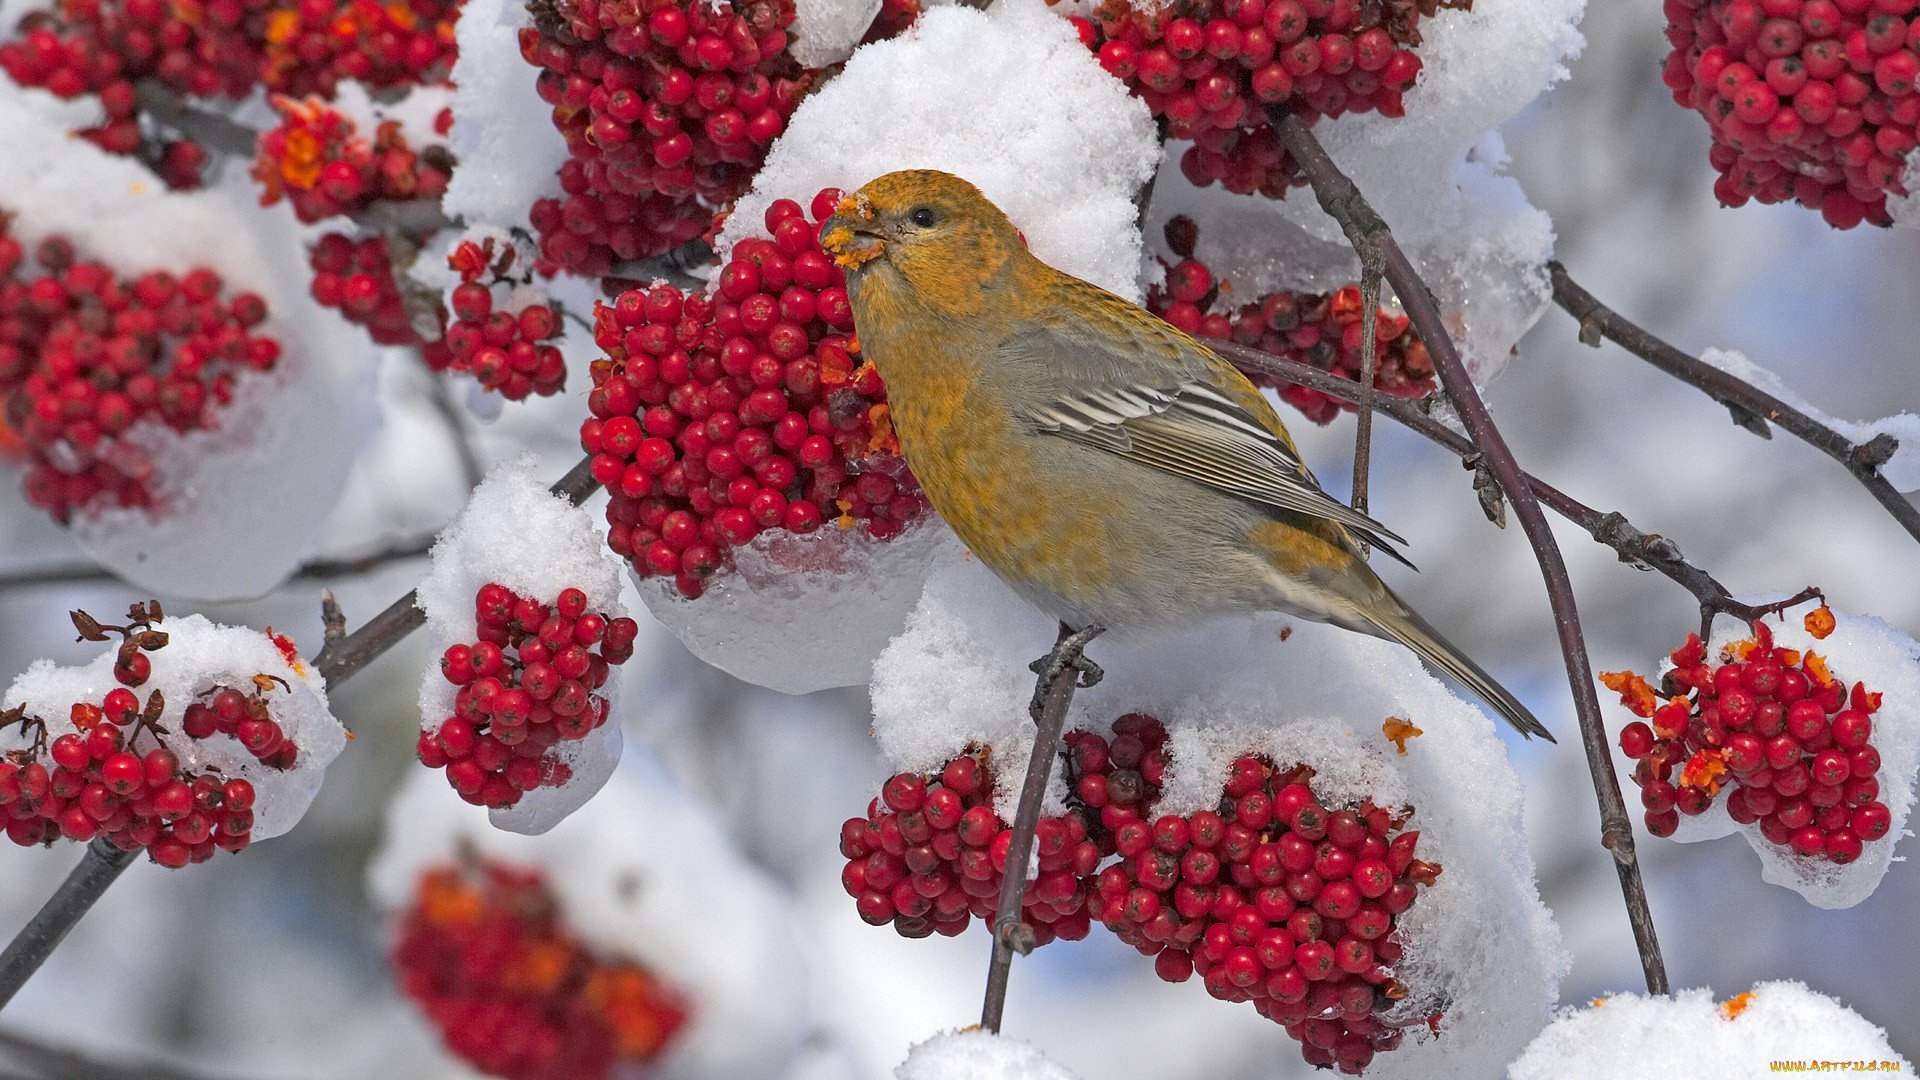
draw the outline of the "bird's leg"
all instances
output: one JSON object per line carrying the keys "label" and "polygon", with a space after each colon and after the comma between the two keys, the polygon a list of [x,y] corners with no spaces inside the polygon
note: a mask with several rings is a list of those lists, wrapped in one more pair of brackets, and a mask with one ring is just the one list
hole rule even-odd
{"label": "bird's leg", "polygon": [[1033,930],[1020,919],[1035,831],[1074,689],[1098,682],[1103,673],[1082,655],[1085,645],[1102,632],[1101,626],[1087,626],[1075,632],[1063,624],[1053,650],[1030,667],[1039,676],[1029,712],[1037,726],[1033,747],[1011,831],[1007,857],[993,924],[994,943],[980,1026],[992,1032],[999,1032],[1012,956],[1017,952],[1025,956],[1034,946]]}
{"label": "bird's leg", "polygon": [[1077,684],[1081,689],[1097,685],[1104,677],[1104,669],[1084,656],[1084,647],[1104,630],[1100,627],[1091,625],[1075,632],[1062,622],[1055,646],[1049,653],[1029,664],[1029,670],[1039,676],[1029,706],[1029,713],[1036,724],[1040,724],[1047,699],[1059,678],[1069,670],[1077,672]]}

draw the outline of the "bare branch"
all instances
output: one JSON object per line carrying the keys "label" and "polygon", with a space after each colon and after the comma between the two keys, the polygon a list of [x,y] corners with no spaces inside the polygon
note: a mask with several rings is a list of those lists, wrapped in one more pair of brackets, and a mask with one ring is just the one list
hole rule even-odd
{"label": "bare branch", "polygon": [[1581,341],[1597,347],[1601,339],[1611,340],[1633,354],[1729,408],[1737,425],[1766,437],[1768,420],[1841,464],[1911,536],[1920,541],[1920,509],[1897,491],[1878,471],[1899,445],[1892,436],[1882,434],[1857,446],[1840,433],[1756,387],[1681,350],[1622,317],[1573,281],[1560,263],[1548,263],[1555,303],[1579,321]]}
{"label": "bare branch", "polygon": [[79,920],[133,861],[136,852],[119,850],[102,836],[87,845],[83,858],[44,905],[0,954],[0,1009],[4,1009]]}
{"label": "bare branch", "polygon": [[1100,670],[1082,657],[1084,646],[1103,631],[1095,625],[1074,632],[1062,623],[1059,638],[1048,656],[1034,663],[1038,678],[1029,711],[1036,725],[1035,739],[1014,822],[993,925],[994,945],[983,1006],[981,1026],[992,1033],[1000,1030],[1013,953],[1027,954],[1033,947],[1033,932],[1020,918],[1026,882],[1026,871],[1045,793],[1064,728],[1066,715],[1076,686],[1092,686],[1100,680]]}
{"label": "bare branch", "polygon": [[1370,246],[1384,258],[1386,276],[1435,363],[1443,387],[1508,498],[1534,552],[1549,595],[1602,820],[1602,844],[1613,853],[1649,992],[1664,995],[1669,987],[1634,849],[1633,834],[1612,759],[1571,585],[1561,553],[1536,497],[1475,389],[1447,332],[1436,301],[1390,232],[1353,183],[1340,171],[1302,119],[1281,107],[1269,106],[1266,112],[1294,161],[1301,167],[1324,210],[1338,220],[1359,251]]}

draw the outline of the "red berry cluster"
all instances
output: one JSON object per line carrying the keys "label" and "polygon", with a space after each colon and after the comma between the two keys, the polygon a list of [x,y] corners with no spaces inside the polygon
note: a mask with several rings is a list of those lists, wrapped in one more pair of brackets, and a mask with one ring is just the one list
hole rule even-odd
{"label": "red berry cluster", "polygon": [[275,4],[265,23],[265,59],[259,78],[270,90],[297,95],[330,95],[342,79],[360,81],[373,91],[444,83],[456,58],[455,27],[461,5],[458,0],[357,0],[281,0]]}
{"label": "red berry cluster", "polygon": [[[78,611],[73,618],[85,638],[106,641],[104,629],[123,635],[114,672],[123,685],[108,692],[100,703],[81,702],[71,705],[70,721],[75,730],[48,741],[45,721],[20,707],[0,714],[0,730],[17,726],[31,745],[0,755],[0,812],[8,839],[21,846],[51,843],[60,836],[83,843],[102,835],[123,851],[146,850],[152,861],[173,868],[209,860],[217,848],[237,853],[250,843],[255,791],[245,778],[224,779],[215,768],[189,773],[167,746],[168,733],[158,723],[166,702],[156,689],[143,704],[132,688],[145,684],[152,670],[146,654],[164,647],[167,635],[151,628],[163,617],[158,604],[134,606],[131,625],[104,627]],[[243,734],[267,724],[272,739],[246,743],[264,763],[276,768],[291,768],[297,751],[271,718],[261,686],[247,694],[217,686],[187,708],[183,736],[198,740],[212,734],[213,726],[196,724],[196,714],[231,706]]]}
{"label": "red berry cluster", "polygon": [[[311,223],[331,216],[356,214],[377,201],[438,200],[445,191],[454,162],[444,145],[431,145],[415,151],[395,121],[380,122],[371,141],[362,135],[351,118],[319,98],[295,99],[277,96],[271,102],[283,119],[260,136],[251,173],[262,186],[261,205],[271,205],[285,197],[301,221]],[[443,108],[435,124],[435,133],[444,136],[451,125],[451,111]]]}
{"label": "red berry cluster", "polygon": [[633,960],[596,954],[568,928],[561,905],[537,871],[486,860],[465,868],[441,865],[422,874],[412,902],[400,919],[391,955],[401,990],[424,1011],[453,1053],[489,1075],[515,1080],[605,1080],[622,1067],[657,1058],[688,1019],[688,1006],[680,994]]}
{"label": "red berry cluster", "polygon": [[431,731],[423,731],[415,748],[420,761],[431,769],[445,769],[449,784],[468,802],[493,808],[513,807],[529,789],[561,786],[571,779],[571,769],[551,751],[561,741],[582,739],[607,722],[608,702],[598,691],[608,677],[609,666],[629,659],[638,628],[634,620],[588,611],[586,594],[572,587],[562,591],[552,605],[518,595],[504,586],[489,582],[476,592],[477,642],[451,644],[441,656],[441,673],[458,689],[452,714]]}
{"label": "red berry cluster", "polygon": [[1755,621],[1752,636],[1725,647],[1714,665],[1697,634],[1669,655],[1674,667],[1664,678],[1664,704],[1644,679],[1630,672],[1604,673],[1601,678],[1635,714],[1652,722],[1631,722],[1620,733],[1620,747],[1636,764],[1633,779],[1640,786],[1647,827],[1655,836],[1672,836],[1682,814],[1702,814],[1725,786],[1728,814],[1741,825],[1757,822],[1768,841],[1804,856],[1844,864],[1860,858],[1864,844],[1885,838],[1892,822],[1888,807],[1879,799],[1879,752],[1871,745],[1872,719],[1882,698],[1856,681],[1850,692],[1816,653],[1775,646],[1769,628]]}
{"label": "red berry cluster", "polygon": [[373,341],[383,345],[427,345],[416,326],[395,276],[387,238],[377,232],[357,240],[343,233],[331,232],[323,234],[309,252],[309,263],[314,275],[309,291],[316,301],[326,307],[338,309],[346,320],[366,327]]}
{"label": "red berry cluster", "polygon": [[182,17],[177,7],[166,0],[63,0],[58,5],[30,12],[20,23],[21,38],[0,45],[0,67],[21,86],[44,88],[64,100],[97,94],[105,114],[102,122],[76,132],[112,154],[133,155],[145,151],[170,187],[196,188],[207,156],[203,148],[189,142],[148,143],[141,130],[141,110],[136,98],[135,84],[151,79],[180,94],[244,99],[258,80],[262,59],[260,31],[270,5],[268,0],[223,0],[194,7],[194,18]]}
{"label": "red berry cluster", "polygon": [[[863,818],[848,819],[841,828],[841,853],[847,860],[841,884],[856,901],[861,918],[873,925],[891,925],[903,937],[956,936],[976,917],[991,925],[1005,871],[1012,831],[993,809],[994,787],[983,750],[959,756],[932,775],[902,773],[889,778]],[[1081,940],[1089,930],[1086,883],[1105,853],[1090,836],[1084,813],[1076,808],[1061,816],[1040,818],[1034,836],[1039,873],[1024,893],[1022,915],[1038,946],[1056,939]]]}
{"label": "red berry cluster", "polygon": [[1920,8],[1908,0],[1665,0],[1671,49],[1663,76],[1676,102],[1705,116],[1714,137],[1709,159],[1720,175],[1713,190],[1723,205],[1796,201],[1820,212],[1834,228],[1851,228],[1865,221],[1888,226],[1887,194],[1907,194],[1900,181],[1905,160],[1920,137]]}
{"label": "red berry cluster", "polygon": [[124,282],[103,264],[78,260],[70,243],[56,236],[44,240],[34,250],[39,273],[33,273],[19,240],[7,234],[8,216],[0,212],[0,410],[24,444],[31,464],[24,481],[29,500],[62,521],[89,505],[152,507],[157,467],[144,450],[119,437],[138,422],[153,420],[180,432],[215,428],[217,409],[230,401],[238,373],[273,369],[281,353],[278,341],[256,331],[268,316],[265,302],[255,293],[241,293],[222,301],[222,279],[209,269],[195,269],[181,278],[160,270]]}
{"label": "red berry cluster", "polygon": [[1371,111],[1392,117],[1403,115],[1402,95],[1420,73],[1418,21],[1447,3],[1430,0],[1186,0],[1161,7],[1135,5],[1125,0],[1103,0],[1082,32],[1104,68],[1144,100],[1172,137],[1194,142],[1181,157],[1182,172],[1196,187],[1219,183],[1232,192],[1280,198],[1300,181],[1263,109],[1280,104],[1308,118]]}
{"label": "red berry cluster", "polygon": [[736,245],[712,297],[686,296],[670,285],[630,291],[596,310],[596,341],[610,356],[593,364],[592,416],[581,427],[581,446],[593,456],[593,475],[610,490],[608,544],[643,576],[672,576],[685,596],[700,596],[704,579],[723,567],[727,552],[771,528],[810,533],[832,514],[844,529],[858,525],[880,540],[896,535],[926,511],[927,503],[899,455],[882,384],[870,363],[855,366],[852,316],[843,271],[821,250],[816,225],[832,214],[839,193],[829,188],[813,199],[812,220],[793,200],[778,200],[765,214],[770,239],[749,238]]}
{"label": "red berry cluster", "polygon": [[1391,970],[1403,951],[1394,933],[1397,918],[1417,900],[1417,885],[1431,884],[1441,868],[1412,858],[1419,833],[1401,830],[1407,818],[1369,803],[1337,811],[1320,803],[1309,784],[1313,771],[1301,765],[1284,770],[1255,755],[1233,761],[1218,810],[1152,817],[1145,799],[1109,814],[1117,771],[1135,761],[1148,788],[1164,765],[1164,733],[1156,721],[1141,716],[1111,742],[1087,733],[1073,742],[1081,800],[1101,808],[1121,860],[1097,875],[1088,911],[1144,954],[1154,956],[1157,974],[1176,983],[1198,974],[1212,997],[1253,1003],[1261,1014],[1283,1025],[1311,1064],[1358,1074],[1376,1053],[1398,1046],[1401,1030],[1381,1015],[1409,994]]}
{"label": "red berry cluster", "polygon": [[791,0],[736,0],[723,4],[676,0],[548,0],[535,6],[535,27],[521,30],[521,55],[540,72],[537,86],[572,154],[559,173],[565,200],[543,199],[532,208],[531,221],[540,234],[542,260],[559,268],[588,276],[605,276],[615,261],[659,255],[708,231],[714,211],[742,195],[812,77],[786,54],[787,28],[795,18]]}
{"label": "red berry cluster", "polygon": [[[1189,217],[1177,216],[1169,220],[1163,229],[1169,248],[1181,261],[1166,266],[1165,283],[1150,288],[1146,306],[1179,329],[1195,336],[1228,339],[1356,380],[1363,375],[1363,306],[1360,286],[1347,285],[1330,294],[1280,291],[1232,308],[1229,287],[1193,256],[1199,228]],[[1380,309],[1375,313],[1375,390],[1397,398],[1420,398],[1432,393],[1437,386],[1431,359],[1407,317]],[[1255,377],[1255,383],[1277,387],[1281,398],[1316,423],[1325,424],[1353,405],[1307,387],[1275,379]]]}
{"label": "red berry cluster", "polygon": [[515,282],[509,275],[517,255],[513,246],[507,246],[496,254],[493,239],[480,242],[462,241],[447,259],[463,282],[452,291],[451,302],[454,320],[439,343],[430,343],[424,352],[431,367],[471,373],[486,390],[496,390],[509,400],[522,400],[530,394],[553,395],[564,387],[566,372],[564,357],[553,343],[563,336],[559,310],[550,301],[538,300],[514,310],[496,308],[495,291],[510,293]]}

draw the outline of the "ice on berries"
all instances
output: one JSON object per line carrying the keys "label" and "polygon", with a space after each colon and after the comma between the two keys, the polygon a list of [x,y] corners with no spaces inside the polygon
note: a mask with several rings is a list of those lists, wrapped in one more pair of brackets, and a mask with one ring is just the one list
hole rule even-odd
{"label": "ice on berries", "polygon": [[823,187],[850,191],[889,171],[918,168],[947,170],[974,183],[1018,225],[1036,256],[1061,269],[1137,301],[1140,244],[1133,199],[1159,159],[1158,140],[1145,106],[1102,70],[1068,23],[1035,0],[1006,0],[985,13],[960,6],[928,9],[905,36],[862,46],[835,78],[803,101],[720,234],[721,253],[757,230],[763,212],[778,198],[806,200]]}
{"label": "ice on berries", "polygon": [[424,873],[461,861],[464,853],[538,871],[560,906],[570,933],[600,956],[637,961],[684,997],[688,1019],[656,1063],[665,1076],[776,1076],[811,1031],[806,969],[790,903],[774,883],[733,849],[708,809],[683,790],[646,753],[630,752],[598,797],[539,839],[499,832],[434,776],[414,775],[391,805],[383,844],[369,870],[369,888],[382,907],[399,913],[409,905]]}
{"label": "ice on berries", "polygon": [[1879,471],[1896,490],[1906,492],[1920,491],[1920,415],[1904,412],[1873,421],[1853,421],[1835,418],[1815,406],[1776,374],[1737,351],[1709,348],[1700,355],[1702,360],[1801,411],[1818,423],[1835,430],[1855,446],[1861,446],[1882,435],[1892,436],[1899,443],[1891,457],[1879,466]]}
{"label": "ice on berries", "polygon": [[1817,1061],[1832,1064],[1864,1063],[1876,1075],[1912,1077],[1915,1069],[1889,1042],[1886,1032],[1841,1002],[1794,980],[1762,982],[1719,1003],[1709,989],[1693,987],[1662,998],[1625,993],[1604,997],[1583,1008],[1562,1010],[1505,1072],[1513,1080],[1607,1080],[1627,1076],[1652,1080],[1741,1080],[1780,1071],[1785,1062],[1796,1072]]}
{"label": "ice on berries", "polygon": [[[181,775],[211,774],[224,780],[244,780],[253,788],[251,839],[278,837],[298,823],[318,791],[327,767],[346,745],[346,730],[328,709],[324,680],[293,652],[291,643],[254,629],[219,625],[195,614],[168,618],[154,627],[168,636],[165,646],[142,654],[151,674],[131,688],[143,709],[157,692],[165,704],[157,718],[161,735],[146,727],[127,727],[134,739],[125,749],[142,756],[162,746],[176,757]],[[111,691],[128,688],[115,672],[116,650],[109,648],[88,664],[64,668],[42,658],[18,676],[0,701],[0,710],[24,706],[27,714],[45,720],[48,740],[76,732],[75,705],[101,706]],[[273,726],[272,749],[291,749],[290,763],[253,752],[238,733],[198,733],[188,713],[222,689],[261,700]],[[29,741],[19,727],[0,730],[0,750],[24,749]]]}
{"label": "ice on berries", "polygon": [[788,51],[803,67],[818,69],[845,60],[862,39],[882,6],[882,0],[794,0],[794,17]]}
{"label": "ice on berries", "polygon": [[[1785,622],[1765,621],[1776,645],[1820,656],[1831,676],[1849,690],[1857,683],[1879,698],[1879,706],[1870,713],[1870,746],[1878,759],[1876,805],[1884,807],[1886,819],[1871,824],[1878,836],[1861,834],[1860,855],[1844,865],[1822,857],[1803,855],[1764,836],[1761,823],[1737,824],[1729,813],[1729,796],[1717,799],[1700,815],[1681,815],[1675,840],[1691,843],[1739,832],[1760,858],[1762,879],[1794,890],[1815,906],[1829,909],[1850,908],[1871,896],[1895,860],[1897,842],[1903,837],[1914,805],[1916,780],[1920,778],[1920,642],[1875,618],[1834,611],[1835,628],[1824,639],[1816,639],[1805,629],[1797,612],[1790,612]],[[1710,663],[1722,647],[1751,635],[1738,621],[1721,619],[1707,650]],[[1744,598],[1755,603],[1780,597]]]}
{"label": "ice on berries", "polygon": [[619,572],[586,513],[553,494],[535,476],[530,455],[494,469],[434,546],[430,572],[419,588],[417,601],[442,652],[422,678],[420,758],[431,768],[442,768],[463,797],[490,807],[497,827],[531,834],[544,833],[591,798],[611,773],[622,751],[618,720],[610,721],[617,682],[608,680],[608,668],[629,658],[637,626],[621,606]]}
{"label": "ice on berries", "polygon": [[[1434,1039],[1419,1024],[1407,1029],[1402,1045],[1375,1058],[1368,1075],[1495,1075],[1539,1029],[1567,964],[1558,929],[1539,898],[1521,826],[1521,788],[1489,717],[1439,684],[1404,648],[1330,627],[1274,617],[1214,621],[1182,631],[1095,640],[1087,654],[1106,671],[1102,682],[1075,695],[1068,727],[1103,732],[1123,714],[1147,714],[1162,721],[1168,734],[1157,814],[1187,815],[1216,808],[1237,759],[1257,756],[1278,769],[1309,766],[1312,792],[1329,808],[1369,802],[1382,809],[1413,807],[1405,828],[1419,831],[1418,856],[1444,868],[1398,918],[1406,943],[1393,973],[1409,990],[1407,1010],[1441,1013]],[[929,774],[970,747],[989,747],[1000,815],[1010,819],[1031,744],[1029,662],[1049,651],[1054,628],[982,567],[966,561],[937,572],[903,632],[876,661],[872,692],[875,734],[891,766],[902,772]],[[1420,728],[1401,756],[1382,728],[1392,719]],[[1058,815],[1069,807],[1065,781],[1056,770],[1045,812]]]}
{"label": "ice on berries", "polygon": [[[239,170],[227,170],[216,187],[197,192],[169,193],[143,166],[69,137],[71,106],[53,105],[8,83],[0,84],[0,140],[9,150],[0,164],[1,209],[16,214],[7,231],[29,251],[51,236],[65,237],[81,260],[98,260],[123,279],[164,270],[180,281],[197,268],[217,274],[223,299],[246,290],[265,300],[266,318],[257,331],[277,341],[280,353],[267,371],[238,371],[224,391],[232,400],[208,409],[211,426],[177,428],[152,417],[101,444],[147,478],[145,506],[90,505],[71,516],[73,535],[91,555],[125,579],[162,594],[224,600],[259,595],[279,584],[313,551],[322,524],[339,496],[350,464],[373,422],[370,349],[358,333],[323,315],[307,294],[308,276],[297,229],[285,213],[260,209],[252,182]],[[61,458],[69,470],[82,464],[74,453]]]}
{"label": "ice on berries", "polygon": [[914,1045],[905,1060],[892,1073],[897,1080],[1075,1080],[1074,1074],[1047,1059],[1039,1049],[1024,1041],[981,1029],[940,1034]]}

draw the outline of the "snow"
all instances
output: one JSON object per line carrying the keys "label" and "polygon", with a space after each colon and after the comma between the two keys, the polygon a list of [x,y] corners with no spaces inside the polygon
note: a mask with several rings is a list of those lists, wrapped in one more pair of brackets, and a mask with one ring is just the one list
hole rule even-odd
{"label": "snow", "polygon": [[844,60],[856,47],[882,6],[882,0],[795,0],[788,51],[803,67],[817,69]]}
{"label": "snow", "polygon": [[[1865,844],[1861,858],[1846,866],[1800,856],[1765,839],[1757,824],[1738,826],[1727,813],[1725,797],[1717,799],[1707,812],[1695,817],[1682,816],[1674,839],[1685,844],[1740,833],[1760,858],[1764,881],[1795,890],[1816,907],[1831,909],[1850,908],[1871,896],[1888,871],[1914,805],[1916,779],[1920,777],[1920,642],[1878,619],[1834,610],[1836,627],[1826,639],[1817,640],[1804,630],[1795,611],[1783,622],[1766,621],[1777,645],[1817,653],[1827,661],[1831,674],[1849,687],[1861,681],[1869,691],[1884,693],[1881,709],[1872,714],[1871,744],[1881,753],[1880,797],[1892,815],[1888,836]],[[1728,643],[1751,636],[1746,627],[1735,620],[1720,619],[1710,644],[1709,659]],[[1747,603],[1765,603],[1785,598],[1785,593],[1740,599]]]}
{"label": "snow", "polygon": [[636,586],[649,611],[701,659],[742,680],[791,694],[865,683],[873,671],[874,658],[901,629],[918,598],[931,567],[962,557],[964,549],[944,524],[931,517],[890,540],[878,541],[857,530],[822,528],[806,535],[767,531],[733,552],[733,568],[711,579],[700,599],[686,600],[668,578],[636,578]]}
{"label": "snow", "polygon": [[[1552,294],[1544,266],[1553,249],[1552,222],[1503,171],[1509,161],[1496,129],[1568,73],[1566,64],[1583,44],[1575,26],[1586,0],[1476,0],[1471,11],[1448,9],[1421,21],[1423,74],[1405,97],[1406,116],[1396,119],[1367,112],[1318,123],[1313,130],[1330,155],[1367,197],[1435,294],[1476,384],[1485,385],[1505,366],[1513,346],[1549,306]],[[1279,289],[1326,291],[1359,281],[1359,264],[1338,224],[1321,210],[1310,189],[1296,189],[1283,200],[1233,195],[1217,187],[1196,191],[1179,172],[1178,159],[1186,144],[1174,143],[1156,183],[1146,236],[1157,251],[1166,219],[1184,212],[1201,225],[1196,257],[1233,283],[1242,302]]]}
{"label": "snow", "polygon": [[985,13],[967,7],[942,7],[924,12],[910,33],[858,49],[838,76],[804,100],[773,147],[750,192],[737,203],[718,241],[722,260],[739,239],[758,234],[768,205],[783,196],[805,204],[823,187],[853,190],[884,173],[907,168],[945,169],[974,183],[1014,221],[1040,259],[1137,302],[1142,295],[1136,280],[1142,251],[1132,199],[1160,158],[1155,127],[1145,106],[1102,70],[1068,23],[1037,0],[1002,0]]}
{"label": "snow", "polygon": [[1913,1067],[1890,1046],[1885,1032],[1834,998],[1793,980],[1758,982],[1749,993],[1717,1005],[1709,989],[1686,989],[1671,997],[1646,997],[1629,992],[1597,1000],[1588,1008],[1564,1010],[1509,1068],[1509,1080],[1610,1080],[1628,1075],[1640,1080],[1742,1080],[1781,1071],[1776,1063],[1804,1063],[1803,1067],[1784,1070],[1914,1077]]}
{"label": "snow", "polygon": [[636,753],[627,756],[599,798],[538,839],[494,831],[437,776],[416,771],[392,802],[382,847],[369,867],[368,886],[377,903],[391,914],[408,904],[422,872],[457,859],[462,849],[540,870],[561,904],[569,927],[596,951],[635,959],[690,996],[691,1018],[650,1074],[665,1078],[772,1075],[794,1055],[810,1030],[806,970],[788,898],[731,847],[706,808],[680,789],[649,755]]}
{"label": "snow", "polygon": [[1893,456],[1880,467],[1880,472],[1895,489],[1902,492],[1920,491],[1920,415],[1906,412],[1868,422],[1842,420],[1826,414],[1789,386],[1776,374],[1735,351],[1710,348],[1701,353],[1702,361],[1741,379],[1839,433],[1857,446],[1881,434],[1891,435],[1900,443]]}
{"label": "snow", "polygon": [[454,94],[451,88],[440,86],[415,87],[393,101],[377,101],[370,97],[364,85],[356,80],[343,80],[338,84],[330,106],[355,122],[355,136],[371,142],[376,136],[379,125],[387,121],[394,121],[409,145],[417,152],[431,145],[447,143],[447,136],[435,132],[435,122],[441,111],[451,106]]}
{"label": "snow", "polygon": [[[323,677],[304,664],[291,664],[265,633],[248,628],[219,625],[197,614],[168,618],[156,628],[170,635],[167,645],[151,653],[152,677],[135,691],[143,703],[156,691],[166,702],[158,723],[173,733],[166,742],[188,774],[214,768],[226,777],[247,779],[256,790],[252,836],[256,841],[282,835],[298,823],[319,790],[326,768],[346,745],[346,731],[329,710]],[[283,771],[263,765],[232,735],[216,734],[202,741],[178,734],[187,705],[219,685],[250,692],[254,675],[268,675],[286,683],[266,693],[271,716],[300,749],[294,767]],[[74,731],[69,708],[79,702],[101,703],[109,691],[121,685],[112,674],[116,649],[110,646],[88,664],[66,667],[42,658],[18,676],[0,701],[0,710],[22,706],[46,722],[49,739]],[[24,747],[28,742],[17,728],[0,735],[0,750]]]}
{"label": "snow", "polygon": [[1908,152],[1900,184],[1906,189],[1907,195],[1890,195],[1887,200],[1887,207],[1895,225],[1920,228],[1920,154]]}
{"label": "snow", "polygon": [[257,597],[280,584],[313,552],[322,524],[338,498],[353,457],[374,427],[372,346],[363,333],[312,302],[302,232],[284,208],[263,209],[243,168],[225,169],[214,186],[200,192],[169,193],[145,167],[68,135],[69,127],[93,121],[93,107],[64,105],[0,79],[0,205],[18,213],[9,230],[29,246],[54,232],[68,237],[84,257],[102,260],[125,276],[160,268],[180,274],[199,265],[218,271],[230,293],[251,290],[265,298],[271,316],[263,329],[282,344],[283,355],[272,373],[239,375],[234,402],[219,413],[221,428],[181,435],[155,421],[138,424],[123,437],[155,456],[164,515],[115,509],[76,517],[72,533],[91,557],[141,589],[163,595],[215,600]]}
{"label": "snow", "polygon": [[976,1028],[960,1032],[944,1033],[915,1045],[894,1073],[896,1080],[1075,1080],[1074,1074],[1046,1059],[1039,1050],[1027,1043]]}
{"label": "snow", "polygon": [[557,173],[568,156],[564,140],[551,121],[551,109],[534,93],[537,71],[520,56],[517,30],[531,23],[524,4],[507,0],[467,0],[456,24],[458,58],[450,75],[456,86],[452,102],[454,122],[448,143],[458,162],[441,203],[442,212],[470,223],[526,228],[528,211],[537,198],[560,194]]}
{"label": "snow", "polygon": [[[1491,719],[1428,675],[1411,653],[1392,643],[1276,616],[1214,621],[1180,631],[1094,640],[1087,654],[1107,672],[1100,684],[1075,694],[1068,726],[1105,730],[1114,718],[1134,710],[1157,716],[1167,726],[1172,759],[1159,806],[1163,813],[1187,813],[1216,804],[1228,762],[1246,751],[1315,768],[1315,791],[1326,800],[1413,805],[1421,855],[1445,870],[1401,921],[1410,941],[1399,975],[1414,991],[1408,1009],[1446,1010],[1438,1039],[1419,1036],[1376,1060],[1368,1076],[1494,1076],[1540,1028],[1568,963],[1557,928],[1538,895],[1521,825],[1522,789]],[[1050,649],[1055,628],[982,566],[969,559],[936,572],[904,632],[877,660],[872,690],[875,735],[890,766],[901,771],[932,771],[972,742],[991,746],[999,813],[1010,818],[1032,742],[1027,706],[1035,680],[1026,665]],[[1399,756],[1380,729],[1390,715],[1424,730]],[[1065,787],[1055,772],[1048,809],[1059,810]]]}
{"label": "snow", "polygon": [[[534,474],[534,457],[526,453],[493,469],[433,546],[429,572],[418,588],[416,601],[435,640],[434,658],[423,671],[420,702],[423,730],[433,730],[452,713],[456,688],[442,676],[437,655],[451,644],[478,640],[474,598],[482,586],[495,582],[522,596],[551,604],[565,588],[578,588],[588,597],[588,610],[614,618],[628,614],[620,598],[619,562],[605,547],[589,513],[552,494]],[[515,806],[490,811],[496,827],[533,835],[546,832],[593,797],[611,774],[620,757],[622,742],[618,720],[611,720],[582,739],[557,743],[554,754],[574,771],[568,783],[527,793]],[[596,692],[616,704],[619,681],[612,678]]]}

